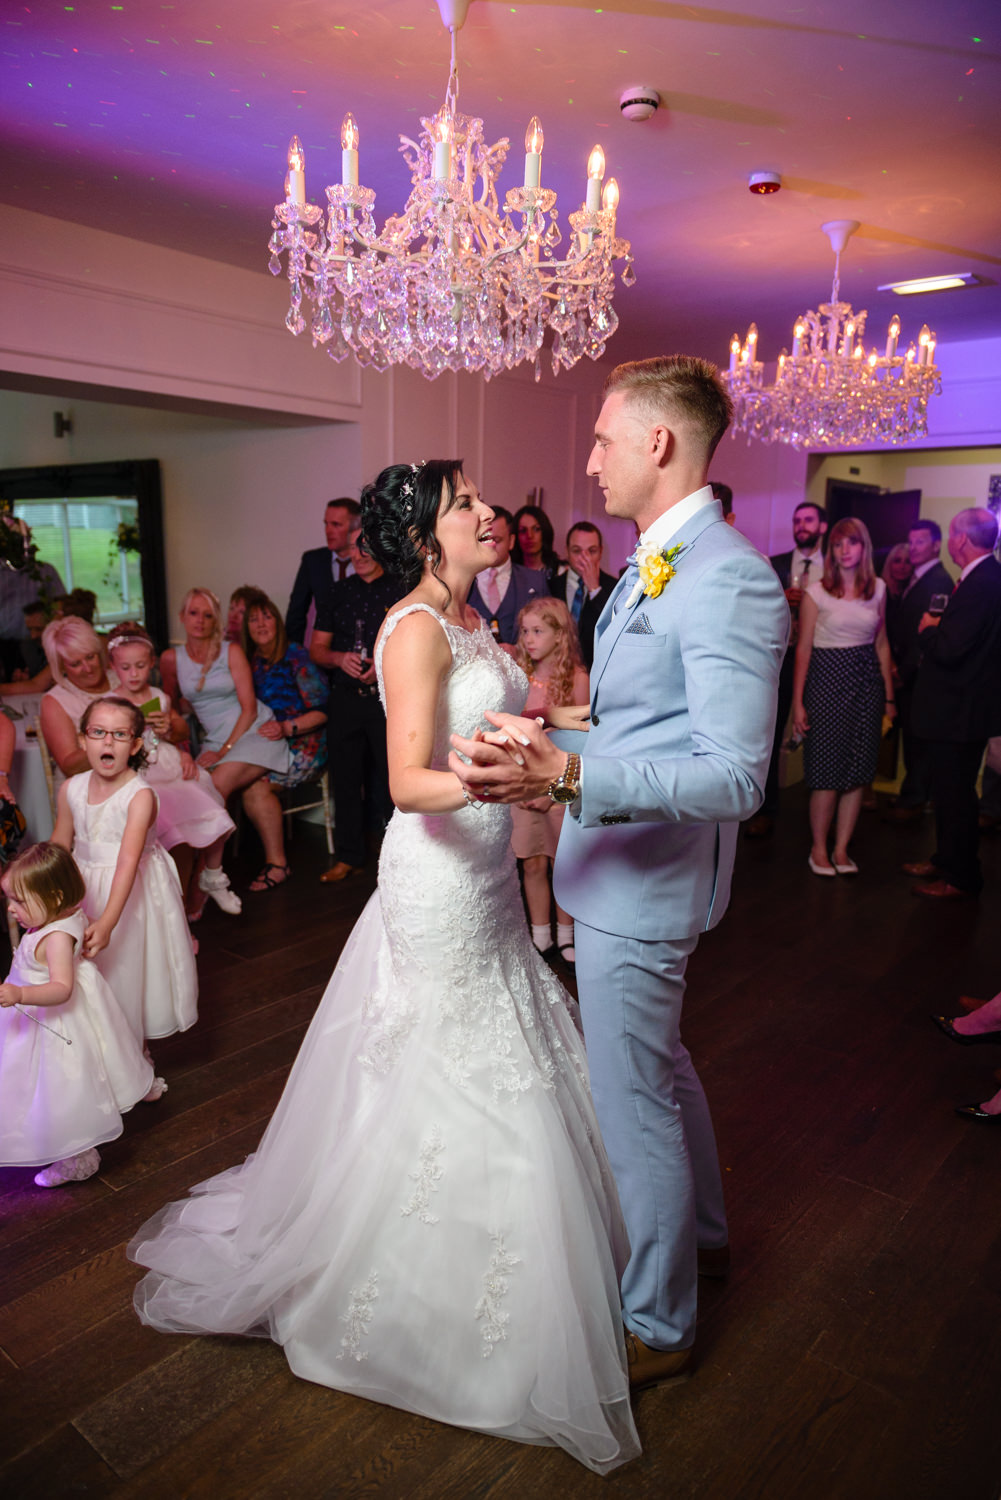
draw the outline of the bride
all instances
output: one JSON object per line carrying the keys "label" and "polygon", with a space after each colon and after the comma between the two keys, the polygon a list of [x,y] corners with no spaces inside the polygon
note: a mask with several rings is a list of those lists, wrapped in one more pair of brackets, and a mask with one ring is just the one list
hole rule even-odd
{"label": "bride", "polygon": [[164,1331],[259,1335],[281,1343],[292,1371],[305,1378],[454,1425],[530,1443],[555,1444],[603,1474],[640,1452],[631,1412],[617,1278],[628,1252],[613,1183],[594,1117],[583,1050],[566,995],[534,948],[524,919],[506,807],[472,803],[446,765],[450,733],[475,734],[485,709],[520,712],[527,680],[465,600],[475,574],[494,560],[490,511],[456,461],[387,467],[362,495],[364,541],[386,570],[405,578],[412,590],[386,619],[376,649],[395,811],[382,848],[378,886],[344,949],[259,1148],[244,1164],[195,1187],[186,1201],[169,1205],[139,1231],[128,1253],[150,1270],[135,1292],[142,1321]]}

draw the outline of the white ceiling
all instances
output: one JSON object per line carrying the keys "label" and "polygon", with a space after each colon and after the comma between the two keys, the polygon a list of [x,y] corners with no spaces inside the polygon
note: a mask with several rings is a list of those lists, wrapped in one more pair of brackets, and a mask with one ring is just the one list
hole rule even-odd
{"label": "white ceiling", "polygon": [[[536,112],[545,126],[544,183],[558,190],[561,224],[582,199],[587,153],[598,139],[621,189],[619,232],[632,240],[638,282],[616,295],[622,325],[609,353],[629,356],[682,349],[725,361],[730,334],[758,321],[761,357],[774,359],[798,313],[828,298],[833,260],[819,224],[834,217],[862,222],[842,261],[842,296],[869,312],[869,335],[881,341],[893,308],[901,310],[907,342],[927,320],[941,343],[1001,334],[1001,156],[1001,3],[997,0],[733,0],[725,8],[660,0],[527,0],[475,0],[459,39],[461,109],[482,116],[489,141],[508,134],[512,147],[500,188],[519,185],[525,126]],[[361,182],[377,190],[377,220],[402,206],[410,184],[397,139],[441,105],[448,70],[448,42],[434,0],[392,0],[355,12],[333,0],[146,0],[6,1],[0,33],[0,200],[266,273],[270,214],[282,188],[288,137],[297,131],[307,151],[307,195],[322,202],[322,186],[340,178],[340,119],[352,108],[361,130]],[[975,272],[988,285],[904,301],[875,291],[882,281],[954,270]],[[654,84],[666,101],[654,120],[634,125],[619,116],[618,95],[630,83]],[[781,171],[785,187],[770,198],[750,195],[746,175],[757,167]]]}

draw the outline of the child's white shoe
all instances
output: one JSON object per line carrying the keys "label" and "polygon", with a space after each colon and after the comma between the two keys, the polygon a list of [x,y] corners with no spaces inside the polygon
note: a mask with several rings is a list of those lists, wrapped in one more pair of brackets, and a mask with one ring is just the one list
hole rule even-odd
{"label": "child's white shoe", "polygon": [[224,912],[234,915],[242,913],[242,901],[230,887],[229,878],[221,867],[214,869],[204,867],[199,875],[199,889],[212,898]]}
{"label": "child's white shoe", "polygon": [[38,1187],[51,1188],[70,1182],[86,1180],[97,1173],[100,1167],[100,1157],[96,1148],[91,1148],[83,1152],[55,1162],[38,1172],[33,1179]]}
{"label": "child's white shoe", "polygon": [[168,1086],[166,1082],[162,1077],[156,1076],[153,1081],[147,1093],[143,1098],[141,1102],[145,1102],[149,1103],[156,1102],[168,1091]]}

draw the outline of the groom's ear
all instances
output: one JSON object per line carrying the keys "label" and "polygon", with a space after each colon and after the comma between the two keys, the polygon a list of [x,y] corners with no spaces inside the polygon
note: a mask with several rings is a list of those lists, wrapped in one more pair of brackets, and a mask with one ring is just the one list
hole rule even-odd
{"label": "groom's ear", "polygon": [[670,427],[663,423],[659,423],[650,429],[649,439],[650,447],[650,455],[659,466],[663,466],[667,463],[674,451],[676,443],[675,436]]}

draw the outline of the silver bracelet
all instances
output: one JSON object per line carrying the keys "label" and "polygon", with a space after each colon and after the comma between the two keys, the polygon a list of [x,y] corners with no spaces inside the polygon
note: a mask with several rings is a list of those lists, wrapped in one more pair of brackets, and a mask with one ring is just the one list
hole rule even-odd
{"label": "silver bracelet", "polygon": [[465,784],[460,782],[460,786],[467,805],[479,811],[484,805],[484,803],[473,798],[468,788]]}

